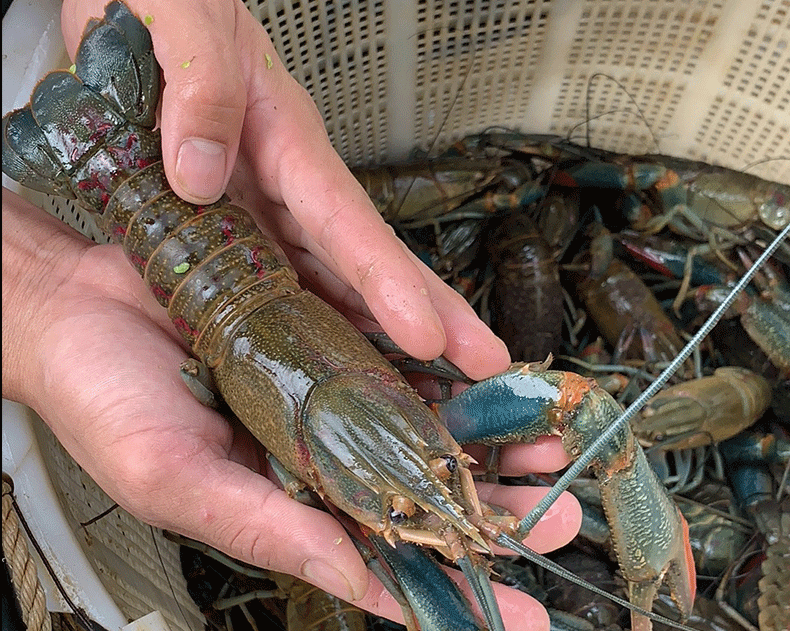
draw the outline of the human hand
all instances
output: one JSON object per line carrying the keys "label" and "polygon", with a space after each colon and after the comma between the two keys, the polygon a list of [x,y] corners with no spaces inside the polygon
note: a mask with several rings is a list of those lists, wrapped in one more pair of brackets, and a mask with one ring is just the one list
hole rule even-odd
{"label": "human hand", "polygon": [[[66,448],[107,493],[129,512],[146,522],[202,541],[232,556],[254,564],[301,577],[376,614],[402,621],[402,612],[378,580],[369,573],[341,526],[328,514],[296,503],[271,481],[262,447],[240,426],[236,426],[190,397],[175,368],[188,354],[181,339],[117,245],[96,246],[10,192],[3,191],[3,395],[30,405],[45,419]],[[581,512],[575,499],[565,493],[533,530],[526,543],[541,553],[565,544],[577,533]],[[533,446],[511,446],[503,452],[503,473],[513,475],[558,469],[568,461],[555,441],[542,441]],[[527,595],[501,585],[495,586],[508,629],[548,629],[545,610]],[[543,496],[545,489],[478,485],[482,501],[501,505],[521,516]]]}
{"label": "human hand", "polygon": [[[165,81],[161,112],[164,168],[176,193],[195,204],[215,201],[227,187],[234,202],[250,210],[265,232],[274,237],[309,287],[337,306],[358,326],[366,326],[361,318],[374,319],[404,351],[420,359],[433,359],[443,353],[475,380],[505,370],[510,360],[503,343],[479,320],[465,300],[408,251],[385,224],[360,185],[331,146],[321,118],[309,94],[291,77],[279,59],[268,36],[240,0],[209,2],[172,0],[166,4],[140,0],[126,2],[139,17],[151,16],[149,28]],[[87,19],[102,14],[106,0],[65,0],[61,19],[67,46],[73,57]]]}

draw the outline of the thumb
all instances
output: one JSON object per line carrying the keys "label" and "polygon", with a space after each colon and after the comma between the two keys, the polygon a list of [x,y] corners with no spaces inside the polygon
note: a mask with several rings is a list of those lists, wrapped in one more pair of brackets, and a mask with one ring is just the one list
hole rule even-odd
{"label": "thumb", "polygon": [[[240,4],[232,0],[198,3],[188,0],[172,0],[167,3],[151,3],[146,0],[127,0],[127,5],[150,31],[157,60],[162,69],[165,85],[161,102],[161,125],[164,168],[170,185],[179,196],[192,203],[204,204],[216,201],[225,190],[236,159],[247,100],[247,94],[236,39],[237,12]],[[70,52],[76,50],[76,43],[89,17],[102,18],[104,1],[90,0],[84,3],[68,0],[64,4],[62,19],[64,33]]]}
{"label": "thumb", "polygon": [[150,26],[157,58],[163,70],[165,85],[162,100],[161,120],[163,159],[169,183],[178,195],[192,203],[203,204],[216,201],[225,190],[236,160],[247,101],[247,95],[235,39],[235,3],[190,3],[183,11],[161,10],[161,16],[156,15]]}

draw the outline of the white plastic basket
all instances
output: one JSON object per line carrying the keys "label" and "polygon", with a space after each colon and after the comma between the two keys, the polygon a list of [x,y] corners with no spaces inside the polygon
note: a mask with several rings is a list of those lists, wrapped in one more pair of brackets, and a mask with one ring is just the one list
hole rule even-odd
{"label": "white plastic basket", "polygon": [[314,96],[336,148],[350,164],[369,164],[404,158],[413,148],[440,149],[466,135],[497,124],[527,132],[566,134],[574,128],[574,139],[584,140],[589,119],[591,144],[604,149],[626,153],[662,153],[710,162],[778,181],[790,182],[790,2],[784,0],[491,0],[321,1],[247,3],[260,19],[293,74]]}
{"label": "white plastic basket", "polygon": [[[588,134],[594,146],[620,152],[658,152],[744,170],[767,179],[790,183],[790,0],[456,0],[444,2],[436,0],[271,0],[246,3],[265,25],[279,53],[295,77],[313,94],[338,152],[353,166],[404,159],[413,148],[436,152],[464,135],[497,125],[529,132],[569,134],[579,142]],[[173,629],[201,629],[200,617],[178,581],[176,549],[154,531],[120,510],[88,532],[77,525],[108,507],[112,501],[74,464],[31,410],[3,401],[3,470],[14,478],[16,498],[50,562],[71,589],[70,597],[105,626],[113,630],[153,609],[161,611]],[[3,22],[3,111],[24,105],[36,80],[48,69],[68,66],[59,28],[58,0],[15,1]],[[99,238],[89,222],[69,201],[21,192],[86,234]],[[49,585],[49,605],[52,610],[67,610]],[[4,185],[20,190],[4,176]]]}

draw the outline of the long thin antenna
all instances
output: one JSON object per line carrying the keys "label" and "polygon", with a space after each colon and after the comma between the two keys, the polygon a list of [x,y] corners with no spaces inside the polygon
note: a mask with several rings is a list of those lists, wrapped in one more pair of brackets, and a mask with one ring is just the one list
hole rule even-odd
{"label": "long thin antenna", "polygon": [[[595,72],[588,80],[586,94],[586,101],[587,125],[585,134],[586,138],[587,146],[591,147],[590,127],[588,123],[592,120],[590,113],[593,80],[599,77],[608,79],[617,85],[626,94],[637,110],[637,115],[644,123],[650,134],[657,149],[660,151],[660,144],[647,118],[635,98],[626,87],[625,85],[609,74],[601,72]],[[616,110],[608,113],[615,113],[619,111],[628,111],[626,110]]]}

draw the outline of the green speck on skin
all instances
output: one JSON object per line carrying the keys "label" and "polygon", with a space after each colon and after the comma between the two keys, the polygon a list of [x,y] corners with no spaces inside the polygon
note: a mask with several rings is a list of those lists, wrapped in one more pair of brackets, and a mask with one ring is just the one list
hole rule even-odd
{"label": "green speck on skin", "polygon": [[144,25],[149,26],[153,23],[154,19],[152,15],[145,15],[144,18]]}
{"label": "green speck on skin", "polygon": [[183,69],[187,69],[190,66],[191,62],[190,60],[189,60],[182,63],[181,66]]}
{"label": "green speck on skin", "polygon": [[73,74],[76,72],[76,64],[72,64],[69,68],[68,71]]}
{"label": "green speck on skin", "polygon": [[271,56],[267,53],[263,56],[265,56],[266,64],[267,69],[268,69],[272,68],[273,64],[273,62]]}
{"label": "green speck on skin", "polygon": [[188,271],[190,267],[190,265],[188,262],[184,262],[177,265],[173,267],[173,272],[177,274],[182,274]]}

